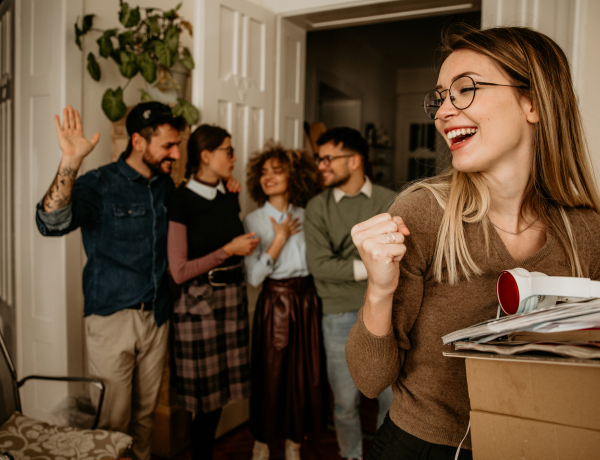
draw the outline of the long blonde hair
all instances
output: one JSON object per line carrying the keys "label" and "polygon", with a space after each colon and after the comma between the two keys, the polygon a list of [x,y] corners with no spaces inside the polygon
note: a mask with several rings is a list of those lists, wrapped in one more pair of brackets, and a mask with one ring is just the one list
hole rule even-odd
{"label": "long blonde hair", "polygon": [[[600,211],[600,197],[593,177],[591,163],[567,59],[560,47],[546,35],[528,28],[516,27],[502,27],[480,30],[463,25],[461,32],[450,31],[445,34],[441,48],[441,63],[453,52],[462,49],[475,51],[494,60],[518,85],[524,85],[528,89],[517,89],[521,95],[529,99],[540,116],[534,130],[532,173],[521,210],[528,209],[537,215],[563,247],[568,255],[572,276],[583,276],[577,246],[565,208],[582,207]],[[458,283],[461,273],[467,280],[482,272],[469,253],[462,224],[481,222],[487,248],[489,240],[487,218],[490,205],[490,196],[486,183],[479,173],[462,172],[450,167],[438,176],[411,184],[399,196],[424,188],[432,192],[444,212],[437,239],[433,263],[433,273],[436,280],[442,283],[444,262],[447,269],[447,282],[452,285]]]}

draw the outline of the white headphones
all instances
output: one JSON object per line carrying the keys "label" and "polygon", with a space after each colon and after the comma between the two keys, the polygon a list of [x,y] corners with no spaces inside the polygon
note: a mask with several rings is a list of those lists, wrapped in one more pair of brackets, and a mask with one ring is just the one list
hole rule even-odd
{"label": "white headphones", "polygon": [[566,277],[551,277],[539,272],[529,272],[521,267],[504,271],[499,275],[497,283],[497,295],[500,306],[507,315],[518,314],[551,307],[558,302],[565,302],[600,297],[600,281],[593,281],[588,278]]}

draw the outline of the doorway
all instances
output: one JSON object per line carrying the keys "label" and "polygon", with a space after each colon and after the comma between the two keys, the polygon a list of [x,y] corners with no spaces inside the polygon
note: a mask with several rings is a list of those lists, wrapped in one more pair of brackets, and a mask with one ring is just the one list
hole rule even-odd
{"label": "doorway", "polygon": [[380,23],[333,28],[326,30],[311,30],[307,32],[306,53],[305,120],[309,123],[322,122],[329,128],[337,126],[350,126],[359,130],[372,146],[367,172],[373,182],[398,191],[407,183],[420,178],[434,175],[447,164],[447,147],[431,121],[425,115],[422,108],[423,94],[436,85],[438,49],[443,30],[456,23],[463,23],[476,27],[481,24],[481,10],[476,8],[450,14],[432,15]]}

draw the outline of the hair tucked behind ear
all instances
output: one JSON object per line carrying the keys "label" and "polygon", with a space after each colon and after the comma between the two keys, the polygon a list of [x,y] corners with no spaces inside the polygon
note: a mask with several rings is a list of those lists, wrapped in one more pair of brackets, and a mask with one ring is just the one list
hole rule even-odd
{"label": "hair tucked behind ear", "polygon": [[[600,211],[600,199],[595,181],[567,59],[560,47],[546,35],[528,28],[516,27],[503,27],[481,30],[462,25],[460,31],[450,30],[444,36],[441,48],[441,62],[445,60],[452,52],[463,49],[475,51],[495,61],[516,84],[522,84],[530,89],[516,89],[524,97],[528,98],[539,115],[539,120],[534,129],[532,173],[521,210],[529,209],[540,218],[564,248],[568,256],[573,276],[583,276],[577,246],[565,208],[582,207]],[[412,184],[402,191],[401,195],[423,188],[430,190],[444,211],[436,245],[433,266],[434,276],[440,283],[445,277],[450,284],[456,284],[461,276],[467,279],[482,273],[469,254],[464,234],[463,222],[471,223],[482,222],[486,245],[488,241],[487,215],[490,207],[490,196],[486,185],[479,173],[464,173],[451,167],[438,176]],[[447,276],[443,275],[444,261],[447,268]]]}
{"label": "hair tucked behind ear", "polygon": [[185,179],[187,180],[199,171],[201,164],[201,152],[204,150],[212,151],[218,148],[223,142],[227,138],[232,136],[226,130],[221,127],[204,124],[197,128],[190,136],[187,146],[187,150],[188,156],[186,166]]}

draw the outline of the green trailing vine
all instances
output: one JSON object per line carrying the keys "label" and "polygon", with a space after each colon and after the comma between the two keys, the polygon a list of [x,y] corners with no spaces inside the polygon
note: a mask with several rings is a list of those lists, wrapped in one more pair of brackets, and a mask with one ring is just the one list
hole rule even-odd
{"label": "green trailing vine", "polygon": [[[107,88],[102,99],[102,110],[109,119],[114,122],[123,118],[126,112],[126,107],[123,101],[123,92],[131,80],[139,73],[149,83],[164,91],[172,89],[179,90],[179,85],[171,73],[172,66],[179,61],[188,71],[194,69],[194,62],[189,49],[180,45],[180,35],[185,28],[191,36],[193,32],[192,25],[180,17],[177,12],[181,6],[181,2],[173,9],[165,11],[158,8],[131,8],[128,3],[120,0],[119,20],[123,27],[104,30],[93,27],[94,14],[83,16],[81,24],[75,23],[75,43],[82,51],[81,38],[90,32],[95,32],[101,34],[97,40],[99,57],[113,61],[118,67],[121,75],[128,80],[123,87],[119,86],[115,89]],[[182,98],[177,98],[177,103],[173,108],[173,113],[184,117],[191,126],[199,120],[199,111],[191,104]],[[96,55],[90,52],[87,57],[87,69],[93,80],[100,81],[102,77],[101,68]],[[140,89],[142,102],[150,101],[154,99],[145,91]]]}

